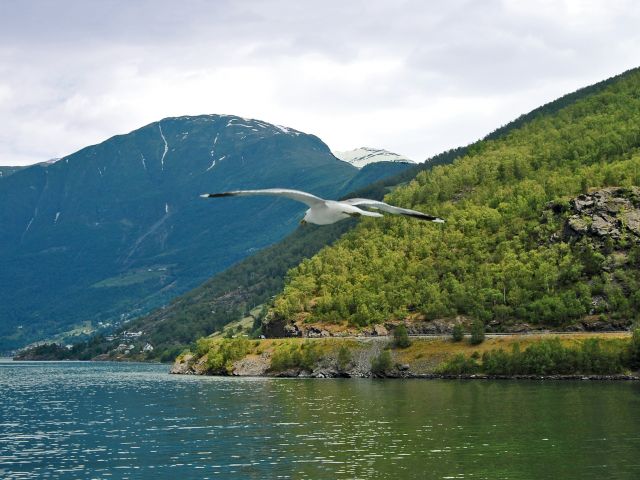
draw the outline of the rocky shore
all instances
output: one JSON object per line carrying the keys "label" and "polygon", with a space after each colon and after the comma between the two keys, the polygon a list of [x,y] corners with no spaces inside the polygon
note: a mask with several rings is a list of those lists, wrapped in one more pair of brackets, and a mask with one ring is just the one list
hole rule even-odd
{"label": "rocky shore", "polygon": [[171,374],[194,375],[213,375],[251,377],[324,378],[387,378],[410,379],[455,379],[460,380],[483,379],[546,380],[592,380],[611,381],[615,380],[638,381],[640,377],[637,373],[620,370],[610,370],[606,374],[586,374],[579,372],[568,374],[530,374],[494,375],[485,373],[457,374],[442,367],[454,358],[464,358],[481,365],[484,354],[525,349],[555,337],[558,346],[562,343],[567,348],[581,349],[584,342],[598,341],[603,352],[623,352],[629,343],[630,337],[628,333],[612,334],[604,337],[591,333],[582,333],[568,336],[540,335],[529,335],[487,338],[481,345],[471,345],[468,341],[454,342],[446,338],[415,338],[407,348],[396,348],[388,337],[296,339],[238,340],[236,346],[232,345],[233,340],[213,340],[208,351],[184,354],[177,358],[171,370]]}
{"label": "rocky shore", "polygon": [[[266,364],[256,369],[236,369],[230,374],[225,376],[262,377],[285,378],[370,378],[403,379],[428,379],[465,380],[521,380],[554,381],[640,381],[640,376],[629,374],[603,375],[583,375],[579,374],[563,375],[523,375],[517,374],[509,375],[464,374],[454,375],[450,374],[422,373],[412,372],[410,365],[397,365],[392,369],[383,373],[373,373],[369,371],[340,371],[335,368],[321,368],[311,371],[296,369],[291,369],[275,372],[269,372]],[[183,362],[176,361],[171,369],[170,374],[197,375],[210,375],[208,373],[191,368]]]}

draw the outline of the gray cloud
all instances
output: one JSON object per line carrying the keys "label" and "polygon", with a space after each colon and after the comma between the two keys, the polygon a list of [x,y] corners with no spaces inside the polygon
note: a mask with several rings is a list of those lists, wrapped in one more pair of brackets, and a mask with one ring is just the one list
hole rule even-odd
{"label": "gray cloud", "polygon": [[232,113],[284,124],[315,134],[339,151],[363,145],[385,147],[420,160],[440,151],[472,141],[517,116],[553,98],[638,65],[640,7],[633,0],[497,1],[452,0],[439,2],[370,0],[336,1],[254,0],[200,1],[112,0],[93,2],[76,0],[44,1],[0,1],[0,164],[25,164],[60,156],[166,116],[203,113]]}

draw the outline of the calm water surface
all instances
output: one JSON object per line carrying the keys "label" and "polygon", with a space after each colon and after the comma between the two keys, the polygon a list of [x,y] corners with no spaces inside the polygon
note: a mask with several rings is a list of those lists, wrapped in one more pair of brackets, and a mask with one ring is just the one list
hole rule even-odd
{"label": "calm water surface", "polygon": [[0,362],[0,479],[37,478],[96,478],[261,479],[265,478],[326,479],[342,478],[509,479],[640,479],[640,384],[620,382],[409,381],[281,379],[251,379],[169,376],[167,366],[153,365],[98,363],[36,363]]}

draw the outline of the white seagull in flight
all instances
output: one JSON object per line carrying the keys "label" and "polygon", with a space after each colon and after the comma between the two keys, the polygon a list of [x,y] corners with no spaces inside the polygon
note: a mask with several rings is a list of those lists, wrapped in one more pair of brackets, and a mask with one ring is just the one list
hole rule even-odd
{"label": "white seagull in flight", "polygon": [[417,211],[393,206],[380,201],[361,198],[354,198],[341,201],[326,200],[302,191],[290,189],[274,188],[270,189],[250,190],[241,190],[218,193],[201,194],[202,198],[214,198],[232,196],[244,196],[265,195],[283,197],[304,203],[310,207],[306,212],[301,224],[310,223],[320,225],[328,225],[350,217],[368,216],[373,217],[383,217],[381,213],[365,210],[365,208],[384,211],[393,214],[398,214],[438,223],[444,223],[443,219]]}

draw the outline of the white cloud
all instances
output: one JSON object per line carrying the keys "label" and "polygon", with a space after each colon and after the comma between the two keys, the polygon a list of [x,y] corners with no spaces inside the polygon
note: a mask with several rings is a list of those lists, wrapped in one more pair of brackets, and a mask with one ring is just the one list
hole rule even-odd
{"label": "white cloud", "polygon": [[337,1],[256,0],[203,2],[137,1],[86,2],[78,0],[4,2],[0,8],[0,138],[0,164],[31,163],[57,157],[167,116],[207,113],[236,114],[290,126],[319,136],[336,151],[365,145],[386,148],[420,160],[438,152],[473,141],[515,117],[557,97],[635,66],[640,38],[640,5],[630,0],[610,1],[489,1],[455,0],[438,2],[369,0]]}

